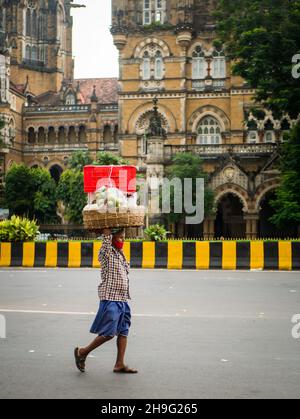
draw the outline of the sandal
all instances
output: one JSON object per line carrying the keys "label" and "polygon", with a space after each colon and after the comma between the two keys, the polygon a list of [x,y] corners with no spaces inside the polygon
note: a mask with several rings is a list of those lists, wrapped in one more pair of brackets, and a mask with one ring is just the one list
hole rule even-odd
{"label": "sandal", "polygon": [[116,373],[121,373],[134,374],[138,373],[138,371],[134,369],[129,368],[128,366],[125,366],[121,368],[114,368],[113,372]]}
{"label": "sandal", "polygon": [[79,348],[77,346],[74,350],[74,354],[76,367],[77,367],[79,371],[84,372],[85,372],[85,364],[86,358],[81,356],[80,356],[79,352]]}

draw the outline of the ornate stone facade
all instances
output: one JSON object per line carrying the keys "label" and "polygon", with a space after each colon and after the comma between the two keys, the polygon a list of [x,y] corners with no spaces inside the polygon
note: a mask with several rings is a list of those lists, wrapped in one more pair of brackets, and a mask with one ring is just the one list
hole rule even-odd
{"label": "ornate stone facade", "polygon": [[[277,121],[270,112],[261,111],[254,111],[253,92],[241,77],[233,76],[230,63],[220,46],[215,44],[215,27],[212,15],[216,2],[201,0],[134,0],[112,0],[112,34],[120,55],[119,128],[120,151],[124,157],[145,170],[148,174],[161,169],[162,159],[164,168],[170,163],[172,156],[179,152],[193,152],[201,156],[216,197],[216,215],[204,221],[204,225],[191,228],[180,226],[174,231],[187,235],[211,237],[220,236],[255,238],[259,236],[279,236],[280,232],[274,231],[262,213],[279,181],[278,160],[278,145],[283,139],[283,133],[297,122],[287,116]],[[153,138],[146,144],[145,136],[151,119],[154,96],[158,99],[158,112],[167,135],[163,139]],[[160,155],[148,155],[158,151]]]}
{"label": "ornate stone facade", "polygon": [[[220,46],[214,43],[216,35],[212,15],[215,5],[215,0],[112,0],[112,24],[111,31],[115,46],[119,51],[120,79],[93,79],[74,80],[73,73],[71,8],[77,6],[70,0],[0,0],[0,117],[6,121],[0,153],[1,175],[15,162],[24,162],[29,166],[41,166],[49,169],[56,180],[65,168],[72,152],[76,150],[89,150],[94,157],[99,150],[107,150],[118,154],[139,167],[141,172],[151,177],[155,174],[161,176],[175,154],[181,152],[192,152],[201,156],[216,198],[216,213],[201,225],[191,228],[187,226],[172,226],[175,234],[210,238],[218,236],[255,238],[259,236],[280,236],[268,222],[268,202],[279,181],[278,160],[278,145],[284,138],[283,134],[297,122],[287,115],[279,121],[269,112],[253,109],[253,90],[240,78],[231,73],[231,64]],[[148,136],[151,125],[159,117],[161,127]],[[153,110],[153,99],[158,99],[157,108]],[[295,235],[295,231],[282,234]]]}
{"label": "ornate stone facade", "polygon": [[89,151],[94,158],[99,150],[106,150],[115,153],[119,153],[117,133],[118,133],[118,106],[117,99],[118,83],[117,79],[88,79],[74,80],[73,73],[72,42],[72,22],[71,11],[73,0],[15,0],[11,1],[0,0],[0,118],[5,121],[5,127],[2,132],[3,143],[1,147],[1,176],[15,162],[23,162],[30,167],[35,166],[46,167],[57,181],[65,167],[72,152],[78,150]]}

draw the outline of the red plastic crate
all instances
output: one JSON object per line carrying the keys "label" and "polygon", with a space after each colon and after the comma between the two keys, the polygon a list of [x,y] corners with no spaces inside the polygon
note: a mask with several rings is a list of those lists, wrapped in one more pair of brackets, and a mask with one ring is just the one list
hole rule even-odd
{"label": "red plastic crate", "polygon": [[132,193],[136,192],[136,172],[137,170],[135,166],[90,166],[84,166],[84,189],[85,193],[94,193],[99,187],[104,186],[113,186],[123,191],[123,192]]}

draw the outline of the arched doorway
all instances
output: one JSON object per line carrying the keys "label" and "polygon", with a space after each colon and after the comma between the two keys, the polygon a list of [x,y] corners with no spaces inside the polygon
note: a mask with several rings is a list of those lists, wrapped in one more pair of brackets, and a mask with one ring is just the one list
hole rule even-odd
{"label": "arched doorway", "polygon": [[286,227],[282,229],[278,229],[269,219],[274,215],[274,210],[270,202],[276,198],[274,190],[266,193],[261,200],[259,207],[260,207],[258,229],[260,239],[261,238],[278,238],[297,237],[297,227],[290,227],[286,226]]}
{"label": "arched doorway", "polygon": [[63,171],[63,169],[58,165],[54,165],[50,168],[49,172],[50,171],[51,176],[55,181],[58,184],[60,177]]}
{"label": "arched doorway", "polygon": [[215,224],[215,238],[246,238],[246,223],[244,219],[243,205],[240,199],[236,195],[229,193],[222,197],[218,204],[217,214]]}

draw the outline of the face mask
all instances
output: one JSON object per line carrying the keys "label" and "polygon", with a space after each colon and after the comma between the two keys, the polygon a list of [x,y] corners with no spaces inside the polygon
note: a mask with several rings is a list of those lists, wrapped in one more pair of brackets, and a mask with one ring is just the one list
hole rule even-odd
{"label": "face mask", "polygon": [[113,245],[116,249],[121,250],[122,250],[124,246],[124,242],[119,241],[115,240],[113,240]]}

